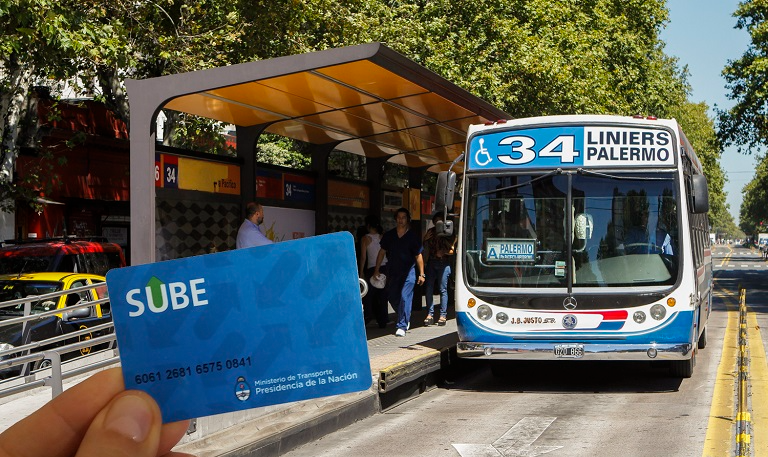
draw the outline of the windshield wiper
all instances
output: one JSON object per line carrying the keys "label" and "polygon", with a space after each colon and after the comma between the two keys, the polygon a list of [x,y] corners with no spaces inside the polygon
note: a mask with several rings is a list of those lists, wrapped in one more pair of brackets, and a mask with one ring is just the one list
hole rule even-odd
{"label": "windshield wiper", "polygon": [[661,177],[639,176],[635,176],[615,175],[587,170],[580,168],[576,170],[579,175],[602,177],[615,180],[623,180],[646,181],[674,181],[674,177]]}
{"label": "windshield wiper", "polygon": [[504,187],[482,192],[475,193],[476,196],[480,196],[515,189],[520,187],[525,186],[542,179],[549,177],[553,175],[562,174],[562,168],[558,168],[550,172],[524,182]]}

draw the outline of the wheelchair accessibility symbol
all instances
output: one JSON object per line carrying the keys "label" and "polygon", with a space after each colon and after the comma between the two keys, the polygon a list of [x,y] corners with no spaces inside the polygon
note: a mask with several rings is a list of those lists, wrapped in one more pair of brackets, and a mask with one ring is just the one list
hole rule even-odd
{"label": "wheelchair accessibility symbol", "polygon": [[484,148],[484,138],[480,138],[479,141],[480,149],[476,152],[475,159],[476,163],[480,166],[484,166],[490,163],[492,159],[487,149],[488,148]]}

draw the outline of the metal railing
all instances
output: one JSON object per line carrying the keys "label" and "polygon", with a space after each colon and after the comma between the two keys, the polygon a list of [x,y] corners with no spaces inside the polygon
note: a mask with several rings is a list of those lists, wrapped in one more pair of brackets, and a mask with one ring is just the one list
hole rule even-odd
{"label": "metal railing", "polygon": [[[17,299],[0,303],[0,309],[23,306],[24,310],[22,316],[5,319],[0,319],[0,332],[9,327],[20,325],[21,343],[13,347],[6,347],[8,342],[0,339],[0,376],[5,378],[0,380],[0,398],[7,397],[18,393],[45,386],[52,388],[52,398],[63,392],[63,380],[115,364],[119,361],[113,322],[109,321],[85,328],[39,340],[34,339],[32,329],[39,321],[55,316],[64,322],[70,319],[71,314],[76,310],[110,303],[108,298],[91,301],[82,301],[62,309],[56,309],[32,314],[33,303],[49,300],[57,302],[61,296],[105,287],[105,283],[98,283],[62,291]],[[92,347],[103,345],[106,348],[92,353]],[[91,337],[96,332],[104,333],[100,336]],[[79,355],[72,355],[77,351],[81,351]]]}

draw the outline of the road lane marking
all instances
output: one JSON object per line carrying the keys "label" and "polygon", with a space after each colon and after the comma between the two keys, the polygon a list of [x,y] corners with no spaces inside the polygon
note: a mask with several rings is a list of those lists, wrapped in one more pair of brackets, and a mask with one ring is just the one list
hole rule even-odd
{"label": "road lane marking", "polygon": [[561,448],[564,446],[534,446],[533,444],[556,419],[555,417],[525,417],[519,421],[498,439],[491,444],[452,444],[462,457],[506,457],[519,456],[532,457],[547,453]]}
{"label": "road lane marking", "polygon": [[768,456],[768,364],[755,312],[748,312],[747,317],[747,324],[749,331],[750,379],[752,432],[752,449],[754,457],[761,457]]}
{"label": "road lane marking", "polygon": [[719,267],[722,267],[727,264],[731,257],[733,253],[733,251],[729,246],[729,251],[723,259],[720,264]]}
{"label": "road lane marking", "polygon": [[735,420],[735,402],[734,389],[737,378],[736,363],[739,351],[738,330],[738,303],[729,295],[724,294],[720,296],[727,308],[727,323],[723,340],[723,347],[718,367],[703,450],[703,457],[719,457],[731,455],[732,449]]}

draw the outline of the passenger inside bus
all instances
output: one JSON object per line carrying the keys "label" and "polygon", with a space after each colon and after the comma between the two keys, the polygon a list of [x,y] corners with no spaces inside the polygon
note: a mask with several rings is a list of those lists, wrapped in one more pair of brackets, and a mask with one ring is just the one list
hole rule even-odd
{"label": "passenger inside bus", "polygon": [[631,219],[632,223],[625,236],[624,241],[624,250],[626,254],[661,254],[674,255],[671,236],[664,228],[662,223],[649,225],[649,210],[647,204],[631,214]]}

